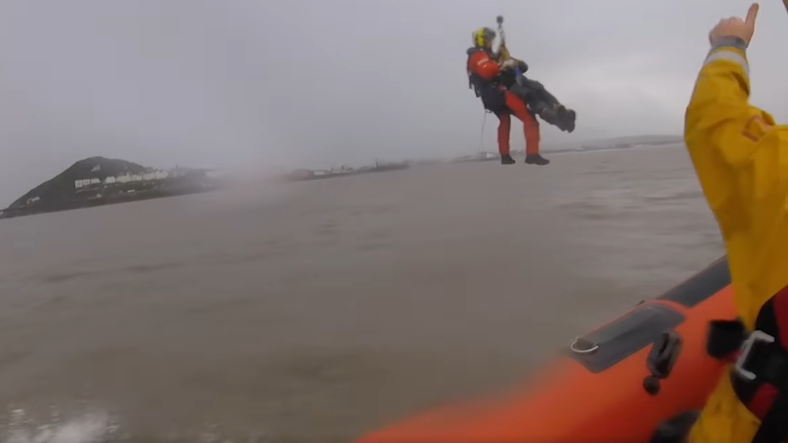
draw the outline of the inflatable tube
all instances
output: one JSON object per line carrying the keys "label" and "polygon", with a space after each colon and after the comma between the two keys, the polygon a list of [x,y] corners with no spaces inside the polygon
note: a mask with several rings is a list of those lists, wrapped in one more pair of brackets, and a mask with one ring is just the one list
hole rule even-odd
{"label": "inflatable tube", "polygon": [[571,342],[560,358],[547,366],[528,383],[503,398],[453,406],[423,415],[361,438],[355,443],[537,443],[589,443],[670,441],[671,424],[686,428],[694,419],[693,412],[701,408],[724,370],[724,364],[707,355],[705,346],[708,322],[714,319],[735,319],[735,314],[727,260],[723,257],[704,270],[656,299],[641,302],[624,315]]}

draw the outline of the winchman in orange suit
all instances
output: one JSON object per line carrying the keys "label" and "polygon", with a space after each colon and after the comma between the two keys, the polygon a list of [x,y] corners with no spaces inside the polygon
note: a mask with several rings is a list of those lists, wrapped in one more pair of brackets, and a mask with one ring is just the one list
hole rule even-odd
{"label": "winchman in orange suit", "polygon": [[749,68],[746,51],[754,32],[758,5],[753,3],[745,20],[738,18],[723,19],[709,34],[711,48],[700,71],[685,117],[685,142],[707,201],[717,220],[726,248],[739,321],[714,321],[710,329],[708,350],[711,355],[732,363],[686,437],[689,443],[779,443],[788,441],[788,299],[788,126],[776,125],[772,116],[748,103],[750,89]]}
{"label": "winchman in orange suit", "polygon": [[496,36],[496,32],[489,28],[482,28],[473,33],[474,46],[467,51],[468,56],[467,65],[469,80],[486,109],[495,114],[499,119],[498,136],[498,145],[502,164],[506,165],[516,163],[510,154],[510,130],[512,114],[523,122],[526,145],[526,153],[525,164],[547,165],[549,161],[540,155],[539,149],[540,137],[540,128],[535,116],[530,113],[525,102],[514,94],[506,89],[502,81],[502,76],[509,74],[515,67],[525,71],[527,67],[524,62],[514,59],[510,59],[498,64],[492,50],[493,42]]}

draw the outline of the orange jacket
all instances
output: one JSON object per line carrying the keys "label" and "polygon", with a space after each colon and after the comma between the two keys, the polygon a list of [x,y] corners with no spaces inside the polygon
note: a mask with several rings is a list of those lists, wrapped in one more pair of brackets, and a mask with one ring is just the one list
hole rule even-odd
{"label": "orange jacket", "polygon": [[489,81],[493,80],[500,72],[499,65],[491,59],[487,52],[481,50],[470,54],[468,61],[468,71],[477,75],[483,79]]}

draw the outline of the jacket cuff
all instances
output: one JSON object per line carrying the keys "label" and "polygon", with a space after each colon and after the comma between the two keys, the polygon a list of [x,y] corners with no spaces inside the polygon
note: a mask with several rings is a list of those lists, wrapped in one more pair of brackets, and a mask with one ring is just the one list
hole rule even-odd
{"label": "jacket cuff", "polygon": [[712,46],[710,52],[723,48],[733,48],[738,49],[742,51],[746,51],[747,47],[747,43],[740,38],[736,37],[723,37],[716,41]]}

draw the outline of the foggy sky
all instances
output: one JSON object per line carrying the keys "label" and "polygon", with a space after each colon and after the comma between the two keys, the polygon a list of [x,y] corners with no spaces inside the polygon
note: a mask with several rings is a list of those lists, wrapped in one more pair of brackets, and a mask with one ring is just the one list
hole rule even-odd
{"label": "foggy sky", "polygon": [[[743,0],[593,0],[476,0],[0,0],[0,207],[81,158],[96,155],[120,158],[156,167],[185,166],[253,169],[286,166],[324,166],[339,163],[475,152],[479,144],[483,111],[467,84],[465,61],[472,31],[481,26],[495,27],[495,15],[504,14],[510,50],[531,65],[530,76],[543,82],[561,100],[578,111],[578,130],[570,135],[543,124],[545,141],[567,143],[600,137],[648,133],[680,134],[685,107],[698,69],[708,48],[707,31],[723,16],[744,15],[750,3]],[[759,27],[750,50],[754,104],[765,107],[779,119],[788,119],[788,18],[779,0],[770,0],[762,3]],[[484,148],[495,150],[495,117],[487,117]],[[522,144],[521,125],[513,125],[513,146]]]}

